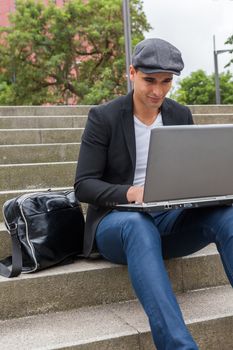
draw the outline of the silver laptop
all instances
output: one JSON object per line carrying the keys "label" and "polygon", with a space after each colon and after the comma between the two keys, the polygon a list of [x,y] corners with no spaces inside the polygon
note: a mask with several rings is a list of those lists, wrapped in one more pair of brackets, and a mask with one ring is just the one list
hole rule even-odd
{"label": "silver laptop", "polygon": [[157,127],[151,131],[148,159],[145,182],[143,204],[119,204],[115,208],[121,210],[151,211],[168,209],[187,208],[193,208],[205,206],[220,205],[232,205],[233,201],[233,125],[229,124],[222,124],[212,125],[190,125]]}

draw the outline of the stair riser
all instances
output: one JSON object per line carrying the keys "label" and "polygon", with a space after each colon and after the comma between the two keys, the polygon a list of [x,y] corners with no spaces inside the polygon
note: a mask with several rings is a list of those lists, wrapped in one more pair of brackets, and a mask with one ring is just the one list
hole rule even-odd
{"label": "stair riser", "polygon": [[16,117],[0,117],[0,129],[15,129],[46,128],[81,128],[85,127],[86,122],[87,118],[86,116],[65,116],[67,117],[62,116],[58,117],[54,116],[44,117]]}
{"label": "stair riser", "polygon": [[[59,347],[59,349],[53,349],[56,350],[120,350],[148,350],[145,348],[143,348],[140,346],[139,336],[136,334],[133,335],[121,337],[111,338],[107,340],[94,341],[88,344],[74,345],[63,347]],[[151,349],[155,350],[155,346],[149,349]],[[140,338],[142,339],[144,336],[143,334]],[[6,349],[9,350],[11,349]]]}
{"label": "stair riser", "polygon": [[194,338],[197,342],[200,350],[231,350],[233,347],[233,317],[224,317],[218,319],[202,322],[195,323],[189,326],[189,328]]}
{"label": "stair riser", "polygon": [[79,128],[77,129],[53,129],[55,130],[49,129],[50,130],[44,129],[35,129],[27,130],[29,129],[20,130],[0,129],[0,135],[1,145],[27,144],[32,144],[55,143],[63,143],[80,142],[82,133],[83,133],[83,128]]}
{"label": "stair riser", "polygon": [[[81,105],[83,106],[28,106],[0,107],[0,116],[55,116],[59,115],[63,116],[68,115],[86,115],[92,106],[87,105],[87,106]],[[233,105],[189,105],[190,110],[194,113],[209,113],[207,114],[214,113],[232,113]]]}
{"label": "stair riser", "polygon": [[65,184],[67,188],[68,187],[73,187],[76,166],[76,162],[71,162],[69,163],[47,163],[41,164],[19,165],[0,165],[0,191],[10,190],[25,189],[49,188],[54,187],[61,187]]}
{"label": "stair riser", "polygon": [[10,236],[6,230],[0,230],[0,259],[6,258],[7,256],[11,255],[12,251],[11,245],[11,241]]}
{"label": "stair riser", "polygon": [[[43,313],[50,311],[63,311],[82,307],[130,300],[135,297],[128,279],[127,267],[118,265],[113,265],[110,267],[84,271],[75,271],[71,273],[56,274],[42,277],[40,273],[31,274],[29,278],[25,279],[25,274],[19,278],[11,280],[4,279],[0,284],[0,319],[11,318]],[[222,285],[227,282],[225,274],[220,263],[219,256],[217,254],[206,256],[200,256],[196,259],[190,258],[188,269],[182,258],[166,261],[166,265],[173,287],[176,292],[181,292],[189,290]],[[198,272],[199,279],[197,279],[197,269],[204,271],[203,276]],[[194,278],[187,278],[188,273]],[[208,265],[212,265],[212,269],[208,269]],[[55,291],[59,291],[57,297]],[[55,271],[54,268],[49,271]],[[206,277],[208,272],[208,278]]]}
{"label": "stair riser", "polygon": [[233,113],[233,105],[188,105],[189,108],[193,114],[208,114]]}
{"label": "stair riser", "polygon": [[33,145],[11,146],[0,146],[0,164],[12,164],[35,163],[63,162],[72,161],[77,161],[79,152],[80,145],[78,142],[73,144],[60,144],[38,145]]}
{"label": "stair riser", "polygon": [[[82,134],[84,129],[81,126],[80,128],[66,129],[38,129],[0,129],[0,139],[2,145],[39,144],[54,143],[63,143],[80,142]],[[196,116],[194,119],[196,123],[201,124],[229,123],[233,123],[233,117],[223,117],[219,118],[205,117],[206,118]]]}
{"label": "stair riser", "polygon": [[[7,320],[0,322],[1,340],[1,349],[6,350],[11,350],[16,348],[20,350],[31,349],[58,349],[105,350],[113,349],[134,350],[155,350],[147,318],[142,308],[137,301],[131,301],[126,303],[119,303],[58,313],[53,313],[20,319]],[[232,350],[232,339],[233,319],[232,306],[230,300],[232,297],[232,291],[229,287],[210,290],[202,290],[177,296],[184,316],[185,321],[196,342],[199,350]],[[226,306],[218,300],[221,296],[225,300]]]}
{"label": "stair riser", "polygon": [[203,115],[194,115],[193,117],[195,125],[196,124],[232,124],[233,122],[233,115],[229,115],[223,116],[225,115],[219,115],[215,116],[211,115],[207,116]]}
{"label": "stair riser", "polygon": [[[233,345],[232,336],[233,322],[233,318],[224,318],[220,319],[200,322],[199,323],[190,325],[189,329],[194,338],[197,343],[199,350],[231,350]],[[59,350],[116,350],[120,349],[125,350],[156,350],[155,346],[152,340],[151,332],[143,332],[138,335],[138,338],[136,334],[127,337],[113,338],[106,340],[68,347],[59,348]]]}
{"label": "stair riser", "polygon": [[1,106],[0,109],[0,116],[52,116],[81,115],[86,115],[92,106],[86,105],[87,106],[82,105],[78,106],[16,106],[10,107],[6,106],[6,107]]}
{"label": "stair riser", "polygon": [[120,266],[96,270],[66,273],[59,275],[54,274],[49,276],[39,277],[40,273],[35,273],[30,279],[22,277],[16,279],[0,281],[0,319],[6,319],[45,313],[52,311],[64,311],[82,307],[135,299],[134,294],[128,280],[128,276],[126,267]]}
{"label": "stair riser", "polygon": [[[26,129],[57,128],[84,128],[87,120],[87,116],[80,116],[54,117],[56,116],[48,117],[5,117],[0,118],[0,129]],[[211,114],[206,115],[202,114],[194,114],[193,116],[195,123],[200,124],[217,124],[219,123],[224,124],[233,123],[233,114],[215,114],[217,115]]]}

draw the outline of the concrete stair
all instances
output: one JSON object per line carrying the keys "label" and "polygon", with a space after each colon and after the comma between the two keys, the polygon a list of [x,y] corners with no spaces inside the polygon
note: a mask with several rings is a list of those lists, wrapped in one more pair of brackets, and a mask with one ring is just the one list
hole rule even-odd
{"label": "concrete stair", "polygon": [[0,191],[6,189],[7,184],[13,190],[27,188],[48,187],[46,188],[55,187],[61,187],[64,183],[69,186],[73,186],[76,162],[55,162],[53,163],[46,163],[24,164],[15,164],[11,165],[9,164],[0,166]]}
{"label": "concrete stair", "polygon": [[[124,302],[135,298],[128,279],[127,268],[124,266],[113,264],[96,257],[88,260],[84,259],[78,261],[73,264],[55,267],[38,272],[34,274],[25,274],[17,278],[7,280],[3,277],[0,277],[0,319],[6,319],[26,316],[48,312],[62,311],[87,306],[93,306],[101,304],[106,304],[118,302]],[[190,290],[214,287],[227,284],[227,280],[216,251],[215,247],[211,245],[199,252],[182,259],[174,259],[166,261],[166,266],[173,285],[173,289],[177,292],[186,292]],[[30,297],[27,295],[30,290]]]}
{"label": "concrete stair", "polygon": [[[94,350],[98,349],[105,350],[142,350],[150,350],[154,349],[147,320],[141,307],[137,301],[127,301],[122,303],[113,303],[109,305],[102,305],[90,308],[86,307],[57,313],[48,313],[44,315],[39,315],[11,320],[0,321],[1,337],[1,350],[14,349],[16,344],[18,350],[33,349],[63,349]],[[180,304],[187,324],[190,330],[199,344],[200,349],[213,350],[232,349],[232,322],[233,304],[229,301],[233,295],[232,290],[228,287],[218,287],[215,288],[189,292],[178,295],[178,300]],[[216,304],[216,297],[221,298],[221,302]],[[222,328],[224,323],[224,334]]]}
{"label": "concrete stair", "polygon": [[58,162],[77,161],[77,157],[79,150],[80,144],[79,142],[73,143],[63,143],[41,144],[30,144],[12,145],[0,146],[0,158],[1,164],[16,164],[33,163],[37,163]]}
{"label": "concrete stair", "polygon": [[[12,279],[0,278],[0,350],[20,349],[24,350],[45,349],[118,350],[154,349],[146,316],[136,300],[128,278],[127,267],[113,264],[95,256],[90,259],[80,259],[73,264],[51,268],[34,274],[28,274]],[[12,198],[22,193],[40,191],[48,189],[66,189],[72,187],[81,138],[86,121],[86,116],[90,106],[59,106],[55,107],[0,107],[0,206],[7,198]],[[200,251],[187,257],[165,261],[166,266],[187,323],[201,350],[229,350],[233,348],[233,293],[225,274],[216,248],[211,245]],[[233,106],[190,106],[196,123],[233,123]],[[11,248],[9,237],[3,224],[0,224],[0,258],[10,254]]]}

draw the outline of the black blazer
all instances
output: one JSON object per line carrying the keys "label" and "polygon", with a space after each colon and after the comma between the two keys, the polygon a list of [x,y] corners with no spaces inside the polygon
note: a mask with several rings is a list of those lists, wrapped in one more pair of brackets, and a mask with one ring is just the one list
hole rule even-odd
{"label": "black blazer", "polygon": [[[119,97],[108,103],[92,108],[89,113],[87,123],[83,134],[76,174],[74,187],[76,196],[81,202],[85,202],[89,204],[87,214],[84,241],[84,255],[89,256],[92,250],[93,246],[96,229],[100,221],[111,209],[111,207],[118,203],[127,203],[126,194],[134,179],[134,175],[136,159],[135,133],[134,129],[133,106],[133,91],[127,95]],[[161,108],[162,118],[164,125],[193,124],[192,116],[189,109],[166,97]]]}

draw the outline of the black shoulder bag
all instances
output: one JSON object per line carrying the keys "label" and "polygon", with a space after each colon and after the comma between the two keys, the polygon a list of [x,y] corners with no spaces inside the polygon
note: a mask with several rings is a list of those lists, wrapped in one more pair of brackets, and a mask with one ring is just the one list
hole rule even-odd
{"label": "black shoulder bag", "polygon": [[28,194],[24,194],[16,198],[11,199],[5,202],[3,208],[3,213],[5,224],[12,240],[12,256],[5,259],[0,262],[0,275],[7,277],[17,277],[21,272],[28,273],[38,271],[54,265],[63,264],[74,260],[76,256],[82,254],[84,227],[84,218],[81,206],[78,200],[76,199],[73,191],[64,191],[58,192],[49,190],[45,192],[39,192]]}

